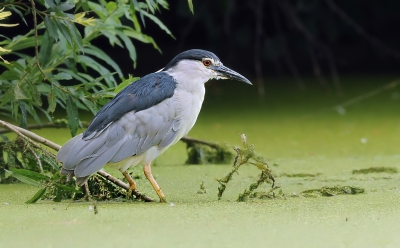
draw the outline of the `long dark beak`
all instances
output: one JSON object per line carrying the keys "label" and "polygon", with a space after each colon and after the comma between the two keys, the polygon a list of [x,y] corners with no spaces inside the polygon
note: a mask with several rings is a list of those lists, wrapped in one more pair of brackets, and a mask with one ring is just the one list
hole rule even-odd
{"label": "long dark beak", "polygon": [[240,74],[222,65],[218,66],[212,66],[211,69],[212,69],[218,73],[218,75],[220,78],[229,79],[240,81],[252,85],[252,83],[246,78]]}

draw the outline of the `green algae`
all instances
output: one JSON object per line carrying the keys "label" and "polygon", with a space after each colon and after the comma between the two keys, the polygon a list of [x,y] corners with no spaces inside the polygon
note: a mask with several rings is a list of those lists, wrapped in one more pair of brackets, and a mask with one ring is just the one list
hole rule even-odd
{"label": "green algae", "polygon": [[[195,126],[189,135],[203,139],[238,144],[237,133],[246,133],[269,164],[280,164],[272,168],[277,175],[288,174],[323,174],[313,177],[278,177],[280,188],[276,190],[274,198],[260,198],[263,192],[268,193],[270,189],[261,187],[245,202],[236,202],[238,195],[258,178],[259,170],[250,164],[240,168],[240,175],[234,175],[221,200],[217,200],[219,183],[213,178],[221,178],[232,168],[232,164],[184,166],[186,159],[185,144],[178,143],[159,157],[153,167],[153,173],[171,204],[145,203],[136,201],[122,202],[97,202],[98,214],[94,214],[94,203],[65,201],[58,203],[43,201],[29,205],[23,203],[37,192],[39,188],[20,184],[0,185],[0,244],[5,247],[81,247],[114,247],[118,245],[128,245],[138,247],[263,247],[267,246],[278,247],[400,247],[399,231],[400,211],[398,203],[400,195],[399,173],[390,174],[390,178],[379,178],[369,174],[351,175],[352,170],[374,167],[387,167],[400,168],[400,128],[400,105],[391,98],[391,93],[375,97],[355,106],[346,108],[346,114],[342,115],[332,112],[314,114],[309,118],[301,117],[338,103],[338,98],[328,94],[291,91],[271,88],[266,91],[265,104],[259,104],[254,92],[244,92],[233,85],[223,89],[231,94],[232,100],[208,93],[201,113]],[[333,197],[287,197],[298,192],[325,187],[334,187],[338,184],[364,188],[366,193]],[[62,145],[69,137],[69,131],[65,129],[43,129],[36,132]],[[360,87],[344,88],[346,99],[375,87],[371,78],[362,78]],[[157,198],[151,186],[143,176],[141,168],[137,168],[137,182],[140,191]],[[202,181],[206,187],[207,194],[197,194]],[[111,167],[106,167],[107,172],[119,177],[119,172]],[[348,85],[348,79],[343,77],[342,86]],[[368,138],[366,143],[359,142],[362,137]],[[285,194],[278,198],[280,189]],[[236,105],[238,99],[245,99]]]}

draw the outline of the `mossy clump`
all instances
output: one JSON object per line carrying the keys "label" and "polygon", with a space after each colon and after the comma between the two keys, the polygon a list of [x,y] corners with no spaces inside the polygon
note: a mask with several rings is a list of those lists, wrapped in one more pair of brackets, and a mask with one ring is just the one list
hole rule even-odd
{"label": "mossy clump", "polygon": [[361,194],[365,192],[365,189],[359,187],[347,186],[339,186],[329,187],[325,186],[320,189],[314,189],[306,190],[301,192],[300,195],[304,197],[321,197],[321,196],[325,197],[329,197],[337,195],[352,195]]}
{"label": "mossy clump", "polygon": [[[88,180],[88,187],[90,194],[91,200],[100,201],[105,201],[109,200],[118,201],[124,201],[130,198],[129,194],[127,194],[127,191],[119,187],[112,183],[108,180],[101,176],[94,173]],[[78,200],[83,198],[87,196],[87,195],[84,188],[81,190],[85,193],[74,195],[74,200]]]}
{"label": "mossy clump", "polygon": [[237,154],[234,160],[233,169],[224,177],[220,179],[216,179],[220,185],[218,188],[218,199],[222,199],[221,198],[229,182],[232,178],[233,174],[237,173],[240,166],[244,164],[250,164],[256,166],[261,172],[260,176],[258,177],[257,181],[251,184],[248,189],[245,189],[243,193],[239,194],[237,201],[246,201],[253,193],[262,183],[266,183],[271,184],[271,188],[270,192],[272,192],[279,187],[275,186],[275,180],[272,174],[272,172],[268,167],[267,163],[262,160],[259,156],[257,156],[254,150],[254,146],[248,144],[246,135],[242,133],[241,138],[242,138],[243,148],[234,148]]}
{"label": "mossy clump", "polygon": [[378,173],[387,173],[394,174],[398,173],[398,169],[394,167],[369,167],[371,168],[357,170],[353,170],[352,173],[353,174],[361,174]]}

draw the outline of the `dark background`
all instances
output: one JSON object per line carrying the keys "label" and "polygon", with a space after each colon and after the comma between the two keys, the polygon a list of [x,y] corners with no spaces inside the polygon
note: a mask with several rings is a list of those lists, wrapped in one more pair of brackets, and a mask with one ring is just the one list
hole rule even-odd
{"label": "dark background", "polygon": [[[400,1],[396,0],[375,1],[371,0],[250,0],[246,1],[232,0],[193,0],[194,16],[190,11],[186,0],[169,0],[169,10],[163,9],[155,15],[172,31],[175,39],[168,35],[150,20],[145,18],[145,27],[143,33],[152,36],[162,51],[162,54],[151,46],[134,40],[138,56],[138,66],[134,68],[127,51],[117,46],[112,47],[104,36],[93,43],[100,47],[118,62],[126,77],[130,74],[141,76],[161,69],[178,53],[188,49],[197,48],[209,50],[215,53],[225,65],[241,73],[259,85],[274,82],[270,78],[286,77],[293,78],[298,82],[298,87],[302,89],[302,78],[308,76],[317,77],[322,86],[327,81],[336,81],[341,75],[358,74],[395,74],[399,73],[400,51]],[[3,34],[10,36],[7,32],[18,32],[25,33],[32,28],[23,24],[14,29],[2,29]],[[18,15],[13,15],[10,21],[22,22]]]}
{"label": "dark background", "polygon": [[332,66],[336,68],[338,74],[390,74],[399,72],[400,48],[400,1],[374,1],[370,0],[362,1],[332,0],[337,8],[332,7],[327,0],[253,0],[247,1],[229,0],[193,0],[195,15],[190,14],[186,1],[169,1],[170,10],[162,10],[159,17],[172,32],[176,40],[167,35],[152,22],[147,21],[144,32],[152,36],[162,50],[162,55],[151,46],[137,42],[138,66],[133,70],[124,51],[113,48],[106,48],[110,54],[119,58],[125,71],[139,76],[160,69],[176,54],[187,49],[200,48],[212,51],[218,55],[223,63],[249,77],[267,77],[316,75],[314,70],[318,69],[329,78],[333,74]]}

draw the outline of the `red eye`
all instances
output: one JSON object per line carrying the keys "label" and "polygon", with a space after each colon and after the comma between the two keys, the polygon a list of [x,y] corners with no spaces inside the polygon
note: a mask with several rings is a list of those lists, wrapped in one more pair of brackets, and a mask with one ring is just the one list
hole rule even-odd
{"label": "red eye", "polygon": [[203,60],[203,65],[207,67],[211,65],[211,61],[206,59],[207,60]]}

